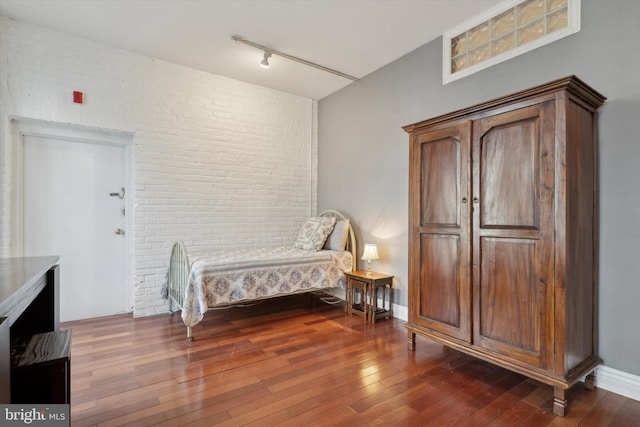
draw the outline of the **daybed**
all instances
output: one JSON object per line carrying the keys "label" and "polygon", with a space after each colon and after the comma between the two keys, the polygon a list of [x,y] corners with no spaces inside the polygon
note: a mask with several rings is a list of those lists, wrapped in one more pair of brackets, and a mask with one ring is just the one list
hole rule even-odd
{"label": "daybed", "polygon": [[187,339],[193,340],[192,327],[199,323],[208,309],[234,306],[268,298],[333,288],[346,288],[345,273],[356,269],[356,242],[349,220],[337,211],[329,210],[321,213],[318,217],[310,218],[303,226],[294,245],[283,247],[195,253],[188,256],[185,245],[179,241],[174,244],[171,255],[168,278],[169,312],[182,311],[181,316],[187,328]]}

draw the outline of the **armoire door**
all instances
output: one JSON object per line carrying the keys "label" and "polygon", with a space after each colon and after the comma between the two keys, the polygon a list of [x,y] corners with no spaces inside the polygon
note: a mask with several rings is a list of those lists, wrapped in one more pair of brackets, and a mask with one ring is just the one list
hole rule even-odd
{"label": "armoire door", "polygon": [[554,102],[550,101],[488,117],[474,121],[472,149],[473,167],[473,254],[474,344],[530,364],[543,367],[551,364],[553,324],[553,210],[555,121],[554,114]]}
{"label": "armoire door", "polygon": [[409,266],[409,298],[416,303],[410,305],[410,322],[414,325],[442,333],[469,342],[471,337],[470,260],[470,187],[469,183],[470,167],[469,159],[471,122],[465,122],[458,125],[435,131],[415,134],[412,145],[412,163],[410,167],[411,214],[410,231],[411,256]]}

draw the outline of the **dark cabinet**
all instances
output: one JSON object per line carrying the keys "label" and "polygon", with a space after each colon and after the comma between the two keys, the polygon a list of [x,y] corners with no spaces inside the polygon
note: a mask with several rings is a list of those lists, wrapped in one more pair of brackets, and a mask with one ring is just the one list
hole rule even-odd
{"label": "dark cabinet", "polygon": [[42,257],[0,258],[0,403],[32,403],[37,404],[60,403],[69,403],[70,393],[70,360],[71,330],[60,331],[59,323],[59,257],[55,256]]}
{"label": "dark cabinet", "polygon": [[593,387],[593,370],[601,362],[597,355],[596,332],[598,207],[596,113],[606,98],[572,76],[498,99],[405,127],[410,136],[409,241],[409,318],[407,325],[410,347],[415,349],[415,334],[421,335],[554,386],[554,413],[563,415],[567,403],[565,391],[588,374],[587,386]]}

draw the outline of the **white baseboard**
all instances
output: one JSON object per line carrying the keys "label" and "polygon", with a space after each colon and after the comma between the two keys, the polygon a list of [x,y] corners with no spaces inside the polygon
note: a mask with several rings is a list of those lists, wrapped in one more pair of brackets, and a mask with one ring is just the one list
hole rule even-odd
{"label": "white baseboard", "polygon": [[595,377],[595,386],[635,400],[640,401],[640,376],[635,375],[614,369],[603,365],[596,368]]}
{"label": "white baseboard", "polygon": [[398,304],[393,304],[393,317],[403,320],[406,322],[408,319],[408,309],[406,306],[396,305]]}
{"label": "white baseboard", "polygon": [[[640,401],[640,376],[635,375],[621,371],[603,365],[596,368],[595,375],[595,382],[596,386],[603,389],[626,397],[632,399]],[[406,321],[408,320],[408,308],[404,306],[394,304],[393,309],[393,317]]]}

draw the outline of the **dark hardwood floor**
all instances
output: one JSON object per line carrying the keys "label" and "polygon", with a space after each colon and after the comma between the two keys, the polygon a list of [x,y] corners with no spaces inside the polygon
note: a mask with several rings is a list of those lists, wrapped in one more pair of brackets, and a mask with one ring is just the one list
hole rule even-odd
{"label": "dark hardwood floor", "polygon": [[267,301],[255,307],[210,311],[194,330],[196,342],[185,341],[185,329],[179,314],[134,319],[125,315],[63,323],[63,328],[73,328],[72,359],[71,426],[101,425],[162,426],[251,425],[256,426],[472,426],[640,426],[640,402],[600,389],[590,392],[578,385],[569,392],[569,406],[565,419],[552,414],[552,388],[419,337],[416,352],[407,351],[407,332],[399,319],[381,320],[374,325],[364,323],[361,317],[344,315],[343,305],[330,306],[320,302],[311,306],[306,296],[293,296]]}

